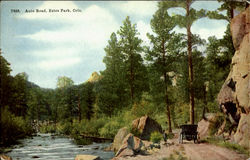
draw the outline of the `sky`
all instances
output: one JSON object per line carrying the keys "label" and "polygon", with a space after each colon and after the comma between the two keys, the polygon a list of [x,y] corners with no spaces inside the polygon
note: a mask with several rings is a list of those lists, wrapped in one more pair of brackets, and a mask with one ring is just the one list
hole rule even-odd
{"label": "sky", "polygon": [[[84,82],[90,77],[93,72],[99,72],[105,69],[105,65],[102,60],[105,55],[104,49],[107,44],[112,32],[117,32],[127,16],[129,16],[133,24],[137,24],[137,29],[140,34],[139,37],[144,41],[144,45],[149,43],[146,33],[152,33],[150,26],[150,21],[157,8],[157,1],[62,1],[1,1],[1,5],[0,44],[4,57],[10,62],[13,76],[24,71],[29,75],[28,80],[44,88],[56,88],[57,77],[62,76],[66,76],[71,78],[76,85]],[[194,23],[191,29],[192,32],[201,36],[201,38],[206,39],[210,36],[215,36],[222,39],[228,23],[222,20],[211,20],[207,18],[202,18]],[[196,9],[201,9],[214,10],[221,5],[215,1],[196,1],[190,6]],[[183,13],[184,11],[179,8],[169,10],[169,14],[176,13]],[[186,33],[185,29],[181,29],[176,27],[175,32]],[[46,9],[47,12],[36,12],[36,9],[41,10]],[[59,12],[49,12],[49,9],[54,10],[59,10]],[[20,11],[15,13],[12,9]],[[72,12],[66,12],[68,8]],[[25,12],[30,10],[35,12]]]}

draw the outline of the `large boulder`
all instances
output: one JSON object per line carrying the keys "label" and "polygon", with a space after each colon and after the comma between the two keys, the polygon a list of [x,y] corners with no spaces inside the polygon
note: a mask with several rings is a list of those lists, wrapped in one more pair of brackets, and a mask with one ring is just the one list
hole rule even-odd
{"label": "large boulder", "polygon": [[120,157],[133,156],[139,154],[141,151],[141,149],[144,145],[142,141],[142,140],[137,137],[136,138],[133,134],[129,133],[124,139],[122,144],[120,148],[117,152],[115,156],[116,157]]}
{"label": "large boulder", "polygon": [[147,116],[143,116],[143,117],[137,119],[132,122],[132,127],[133,131],[136,131],[134,132],[139,133],[139,138],[143,140],[149,140],[150,138],[151,133],[156,131],[162,133],[162,127],[154,120]]}
{"label": "large boulder", "polygon": [[12,160],[12,158],[6,155],[0,155],[0,159],[3,160]]}
{"label": "large boulder", "polygon": [[249,144],[249,129],[247,125],[249,126],[250,102],[250,83],[249,79],[250,73],[250,17],[250,6],[246,10],[233,18],[230,25],[231,32],[234,46],[236,51],[232,59],[232,65],[230,73],[227,78],[220,91],[218,95],[218,101],[222,110],[227,114],[230,120],[233,124],[238,125],[236,134],[234,136],[234,140],[238,143],[243,146],[248,146],[245,144]]}
{"label": "large boulder", "polygon": [[125,137],[129,134],[129,130],[125,127],[120,129],[119,130],[116,135],[113,142],[111,149],[112,150],[116,152],[118,151],[122,144]]}
{"label": "large boulder", "polygon": [[91,155],[77,155],[75,158],[75,160],[101,160],[101,158],[97,156]]}
{"label": "large boulder", "polygon": [[216,118],[216,114],[214,114],[208,113],[207,115],[206,113],[205,119],[202,119],[199,123],[198,121],[198,126],[197,130],[199,139],[202,140],[208,137],[209,135],[210,130],[212,123],[214,123]]}
{"label": "large boulder", "polygon": [[241,114],[241,116],[238,126],[237,130],[234,136],[234,141],[239,144],[243,146],[244,147],[248,148],[250,152],[250,114]]}

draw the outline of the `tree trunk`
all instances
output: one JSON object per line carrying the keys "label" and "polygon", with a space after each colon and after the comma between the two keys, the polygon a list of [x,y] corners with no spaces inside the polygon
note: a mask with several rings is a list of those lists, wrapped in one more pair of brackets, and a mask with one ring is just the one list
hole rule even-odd
{"label": "tree trunk", "polygon": [[131,105],[133,105],[134,101],[134,73],[133,69],[134,71],[133,64],[133,53],[131,53],[130,62],[130,89],[131,101]]}
{"label": "tree trunk", "polygon": [[232,4],[230,4],[230,19],[232,20],[234,17],[234,8]]}
{"label": "tree trunk", "polygon": [[[188,54],[188,62],[189,78],[189,91],[190,107],[190,123],[193,124],[194,124],[194,99],[193,82],[193,72],[192,55],[192,39],[191,26],[191,22],[187,22],[187,34]],[[189,17],[190,15],[190,7],[189,9],[191,2],[190,0],[186,0],[186,17]]]}
{"label": "tree trunk", "polygon": [[206,85],[204,85],[203,88],[203,92],[204,104],[202,116],[203,119],[207,120],[205,116],[206,110],[208,110],[207,107],[207,103],[206,92],[207,94],[206,89]]}
{"label": "tree trunk", "polygon": [[80,123],[81,119],[81,113],[80,100],[80,96],[78,94],[78,120]]}
{"label": "tree trunk", "polygon": [[168,104],[168,100],[167,87],[167,76],[165,71],[164,76],[165,90],[165,100],[167,112],[168,120],[168,132],[171,133],[172,133],[171,120],[170,109]]}
{"label": "tree trunk", "polygon": [[[171,133],[172,133],[171,120],[170,109],[168,104],[168,100],[167,85],[167,74],[164,68],[164,78],[165,92],[165,100],[167,112],[168,122],[168,132]],[[163,51],[162,53],[163,65],[165,68],[166,63],[165,56],[166,53],[165,52],[164,40],[162,43],[162,47]]]}

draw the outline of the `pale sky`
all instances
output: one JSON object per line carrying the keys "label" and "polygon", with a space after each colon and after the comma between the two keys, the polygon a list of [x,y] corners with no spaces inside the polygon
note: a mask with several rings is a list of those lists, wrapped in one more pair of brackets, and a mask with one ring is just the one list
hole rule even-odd
{"label": "pale sky", "polygon": [[[152,32],[150,26],[150,20],[157,8],[157,1],[78,1],[74,2],[70,1],[1,1],[1,36],[0,47],[3,51],[3,55],[11,65],[12,70],[11,74],[14,75],[21,72],[26,72],[29,77],[29,81],[33,82],[40,86],[46,88],[56,88],[56,81],[58,76],[66,76],[72,78],[76,85],[86,81],[94,71],[98,72],[104,70],[105,66],[102,61],[105,54],[104,49],[108,42],[110,36],[112,32],[117,32],[126,16],[130,16],[132,23],[137,23],[137,28],[140,34],[140,37],[146,45],[148,41],[146,34]],[[202,18],[196,22],[192,27],[192,32],[199,35],[205,39],[214,35],[218,38],[222,38],[228,22],[221,20],[210,20],[207,18]],[[221,5],[215,1],[196,1],[191,5],[196,9],[201,9],[214,10]],[[46,9],[47,13],[25,13],[26,8],[27,10]],[[72,12],[49,12],[49,9],[69,10]],[[171,9],[169,13],[177,12],[181,13],[184,10],[178,9]],[[11,9],[20,9],[19,13],[11,12]],[[176,31],[185,33],[184,29],[176,28]],[[74,9],[82,12],[73,12]]]}

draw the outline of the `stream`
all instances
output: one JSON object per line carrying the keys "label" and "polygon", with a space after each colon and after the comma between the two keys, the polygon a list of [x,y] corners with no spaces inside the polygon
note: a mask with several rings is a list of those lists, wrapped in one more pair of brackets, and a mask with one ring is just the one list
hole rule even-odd
{"label": "stream", "polygon": [[74,160],[76,156],[77,155],[81,154],[94,155],[98,156],[103,159],[106,160],[112,159],[113,156],[114,158],[114,154],[115,153],[111,152],[104,151],[104,148],[108,147],[111,143],[94,143],[90,145],[82,145],[80,146],[75,144],[72,139],[62,136],[56,136],[49,134],[40,134],[40,133],[31,138],[27,138],[20,141],[20,144],[14,146],[11,152],[7,153],[7,155],[12,157],[13,160],[32,160],[36,159],[41,160]]}

